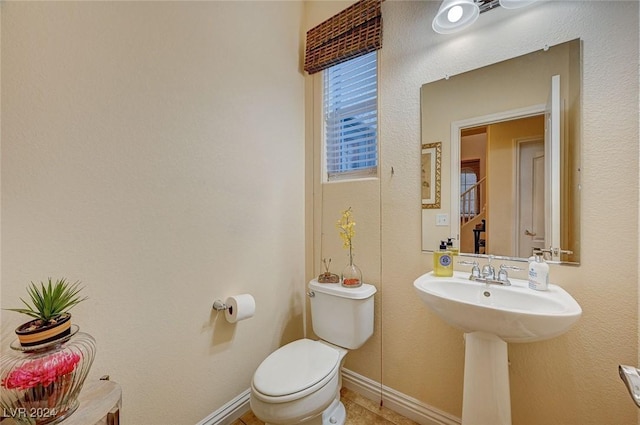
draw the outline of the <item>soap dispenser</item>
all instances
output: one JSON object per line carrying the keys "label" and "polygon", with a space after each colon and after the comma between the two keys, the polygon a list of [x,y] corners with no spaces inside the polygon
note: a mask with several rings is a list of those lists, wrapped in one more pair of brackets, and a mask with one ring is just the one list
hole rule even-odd
{"label": "soap dispenser", "polygon": [[452,238],[448,238],[447,241],[446,246],[447,250],[451,252],[452,256],[455,256],[459,254],[459,249],[454,247]]}
{"label": "soap dispenser", "polygon": [[542,250],[534,250],[534,260],[529,262],[528,280],[529,278],[529,288],[542,291],[548,290],[549,280],[549,266],[544,259]]}
{"label": "soap dispenser", "polygon": [[441,277],[449,277],[453,276],[453,262],[452,255],[451,251],[447,251],[447,246],[445,241],[441,241],[440,245],[439,250],[434,252],[433,256],[434,260],[434,275]]}

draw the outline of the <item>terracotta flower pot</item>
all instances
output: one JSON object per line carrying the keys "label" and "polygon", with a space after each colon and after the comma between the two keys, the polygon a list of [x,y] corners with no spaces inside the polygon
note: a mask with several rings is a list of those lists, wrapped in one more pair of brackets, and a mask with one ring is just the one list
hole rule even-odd
{"label": "terracotta flower pot", "polygon": [[64,313],[55,317],[48,323],[43,323],[41,319],[35,319],[19,326],[15,331],[19,341],[23,347],[33,346],[50,342],[69,335],[71,330],[71,313]]}

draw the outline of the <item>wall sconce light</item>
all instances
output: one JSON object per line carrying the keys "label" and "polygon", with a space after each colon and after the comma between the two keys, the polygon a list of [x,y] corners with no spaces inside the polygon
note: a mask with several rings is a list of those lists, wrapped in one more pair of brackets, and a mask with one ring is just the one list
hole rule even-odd
{"label": "wall sconce light", "polygon": [[538,0],[499,0],[499,2],[500,6],[506,9],[515,9],[527,6],[537,1]]}
{"label": "wall sconce light", "polygon": [[432,26],[434,31],[441,34],[446,34],[459,31],[474,23],[480,14],[479,6],[472,0],[444,0],[439,9],[433,21]]}
{"label": "wall sconce light", "polygon": [[498,6],[498,5],[506,9],[514,9],[528,6],[538,0],[443,0],[443,1],[432,23],[432,27],[435,32],[442,34],[447,34],[459,31],[469,26],[475,22],[481,13],[488,11]]}

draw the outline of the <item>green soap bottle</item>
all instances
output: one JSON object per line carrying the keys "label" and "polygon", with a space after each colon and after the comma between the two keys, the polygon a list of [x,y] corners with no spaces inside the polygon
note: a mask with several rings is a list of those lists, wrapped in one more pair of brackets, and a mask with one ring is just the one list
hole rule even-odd
{"label": "green soap bottle", "polygon": [[434,263],[434,275],[441,277],[449,277],[453,276],[453,257],[451,251],[447,250],[446,242],[442,240],[440,245],[439,250],[433,253]]}

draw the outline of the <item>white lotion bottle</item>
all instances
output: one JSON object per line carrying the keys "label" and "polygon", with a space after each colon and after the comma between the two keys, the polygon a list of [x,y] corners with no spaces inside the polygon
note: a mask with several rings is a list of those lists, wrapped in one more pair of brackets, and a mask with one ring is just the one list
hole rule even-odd
{"label": "white lotion bottle", "polygon": [[549,280],[549,266],[544,260],[542,251],[538,250],[534,252],[535,259],[529,263],[529,268],[528,272],[529,280],[529,288],[536,290],[543,291],[548,290]]}

